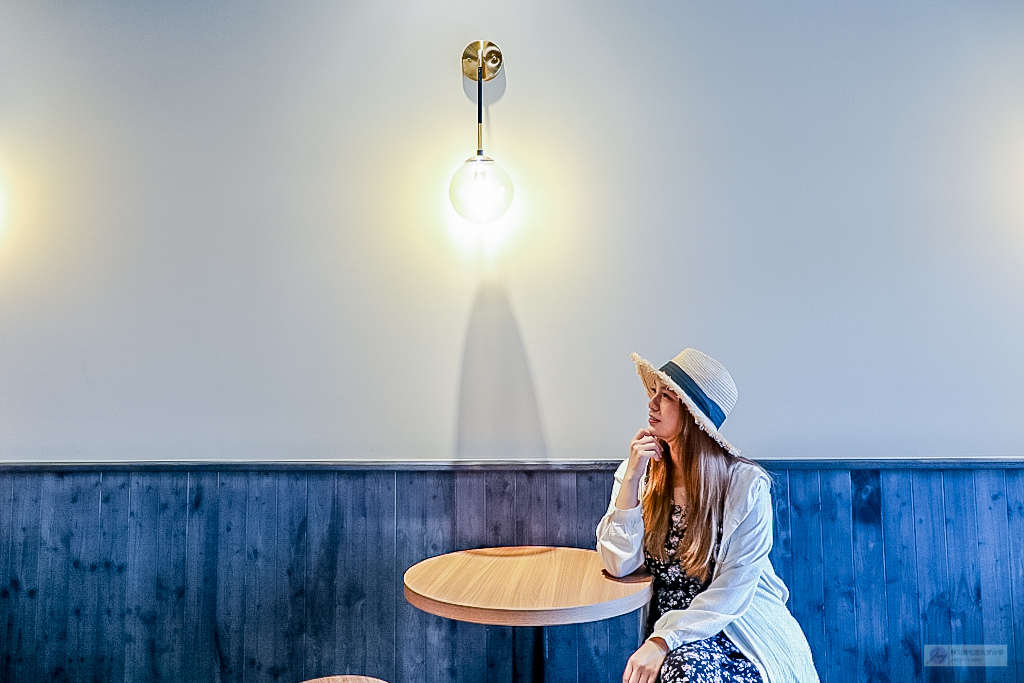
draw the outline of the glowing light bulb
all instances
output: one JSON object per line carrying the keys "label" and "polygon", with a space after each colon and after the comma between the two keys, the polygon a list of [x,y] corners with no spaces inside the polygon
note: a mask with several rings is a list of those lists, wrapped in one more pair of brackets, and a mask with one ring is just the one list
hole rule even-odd
{"label": "glowing light bulb", "polygon": [[450,199],[456,211],[467,220],[477,223],[489,223],[501,217],[510,206],[513,196],[513,187],[511,179],[506,171],[492,159],[479,154],[467,160],[453,176],[450,186]]}

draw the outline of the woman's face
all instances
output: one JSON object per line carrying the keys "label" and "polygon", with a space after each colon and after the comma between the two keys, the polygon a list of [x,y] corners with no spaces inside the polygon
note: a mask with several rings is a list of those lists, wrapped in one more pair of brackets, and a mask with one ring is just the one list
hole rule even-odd
{"label": "woman's face", "polygon": [[665,387],[658,378],[654,378],[654,384],[647,387],[650,398],[649,403],[649,433],[657,438],[674,441],[681,432],[686,411],[679,398]]}

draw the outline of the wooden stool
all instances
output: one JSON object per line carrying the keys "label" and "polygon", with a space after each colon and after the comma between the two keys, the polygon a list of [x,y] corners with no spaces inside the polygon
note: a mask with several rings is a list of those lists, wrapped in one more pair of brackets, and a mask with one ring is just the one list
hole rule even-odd
{"label": "wooden stool", "polygon": [[308,680],[301,683],[387,683],[387,682],[377,678],[365,676],[351,675],[337,675]]}

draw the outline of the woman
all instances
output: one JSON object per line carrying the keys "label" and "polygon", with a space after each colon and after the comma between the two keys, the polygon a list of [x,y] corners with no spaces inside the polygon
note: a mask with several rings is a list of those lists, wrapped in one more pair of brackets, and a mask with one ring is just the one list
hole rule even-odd
{"label": "woman", "polygon": [[633,438],[628,459],[618,468],[608,511],[597,526],[597,548],[607,572],[622,577],[645,564],[652,574],[654,593],[650,606],[646,640],[628,660],[622,683],[654,683],[660,674],[662,683],[696,683],[727,681],[746,683],[818,682],[806,638],[785,605],[789,591],[775,573],[768,557],[772,544],[772,513],[769,476],[758,464],[746,459],[718,431],[738,396],[732,378],[721,364],[696,349],[687,349],[658,370],[635,353],[632,357],[649,397],[649,424]]}

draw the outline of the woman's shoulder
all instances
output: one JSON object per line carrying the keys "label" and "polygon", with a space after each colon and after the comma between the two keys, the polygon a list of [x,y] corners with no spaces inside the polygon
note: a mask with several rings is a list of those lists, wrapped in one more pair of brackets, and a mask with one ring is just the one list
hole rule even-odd
{"label": "woman's shoulder", "polygon": [[759,481],[763,481],[770,484],[770,477],[766,470],[760,465],[754,462],[741,460],[736,460],[730,464],[730,485],[752,486]]}
{"label": "woman's shoulder", "polygon": [[760,466],[754,463],[742,461],[735,461],[730,468],[729,488],[726,495],[728,507],[735,509],[748,509],[760,499],[770,501],[771,479],[767,472]]}

